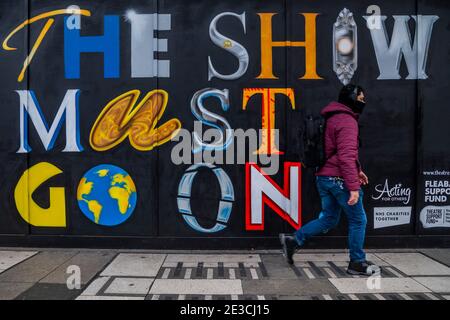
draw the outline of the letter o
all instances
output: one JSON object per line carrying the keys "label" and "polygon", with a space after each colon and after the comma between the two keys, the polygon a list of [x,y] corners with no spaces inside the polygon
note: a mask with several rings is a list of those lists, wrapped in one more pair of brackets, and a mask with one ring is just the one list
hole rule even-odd
{"label": "letter o", "polygon": [[[204,233],[215,233],[224,230],[230,217],[234,200],[234,189],[231,180],[224,170],[213,165],[209,164],[196,164],[187,169],[179,184],[177,202],[179,211],[188,225],[196,231]],[[219,182],[221,191],[221,198],[219,206],[217,218],[216,219],[217,223],[212,228],[208,229],[201,226],[193,214],[191,209],[190,202],[191,192],[193,181],[200,167],[206,167],[212,170],[216,176]]]}

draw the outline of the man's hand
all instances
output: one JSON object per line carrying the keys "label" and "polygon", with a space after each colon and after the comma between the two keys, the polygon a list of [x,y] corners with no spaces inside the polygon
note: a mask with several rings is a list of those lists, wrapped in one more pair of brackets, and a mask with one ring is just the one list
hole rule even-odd
{"label": "man's hand", "polygon": [[359,198],[359,191],[350,191],[350,199],[349,197],[348,205],[352,206],[356,204],[358,202]]}
{"label": "man's hand", "polygon": [[361,171],[358,175],[359,181],[362,185],[367,185],[369,183],[368,178],[365,173]]}

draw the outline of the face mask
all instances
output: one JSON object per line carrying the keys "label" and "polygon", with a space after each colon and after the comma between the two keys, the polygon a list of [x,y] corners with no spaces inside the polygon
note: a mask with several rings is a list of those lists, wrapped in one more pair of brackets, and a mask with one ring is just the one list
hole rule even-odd
{"label": "face mask", "polygon": [[353,104],[353,106],[352,110],[356,113],[361,114],[363,111],[366,104],[365,102],[357,101],[356,100]]}

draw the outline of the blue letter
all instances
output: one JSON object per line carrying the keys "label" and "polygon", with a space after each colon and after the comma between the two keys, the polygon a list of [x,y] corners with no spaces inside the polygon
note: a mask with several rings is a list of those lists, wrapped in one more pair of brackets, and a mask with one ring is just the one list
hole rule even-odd
{"label": "blue letter", "polygon": [[65,71],[65,75],[67,79],[80,79],[80,53],[103,53],[104,57],[104,74],[105,78],[119,78],[120,74],[120,48],[119,39],[120,35],[119,18],[118,16],[104,16],[104,36],[80,36],[80,29],[69,29],[67,21],[69,17],[65,17],[64,30]]}
{"label": "blue letter", "polygon": [[47,123],[44,117],[37,99],[33,91],[24,90],[16,91],[20,97],[20,147],[17,153],[27,153],[32,150],[28,143],[28,118],[30,118],[47,152],[52,149],[64,121],[66,126],[66,146],[63,152],[81,152],[83,149],[80,143],[80,135],[78,116],[78,100],[79,90],[68,90],[50,127]]}

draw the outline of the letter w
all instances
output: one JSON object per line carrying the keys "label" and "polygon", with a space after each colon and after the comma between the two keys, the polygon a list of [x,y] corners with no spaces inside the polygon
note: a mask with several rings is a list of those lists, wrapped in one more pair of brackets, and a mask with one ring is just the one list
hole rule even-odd
{"label": "letter w", "polygon": [[[394,16],[395,22],[390,44],[388,46],[388,37],[385,24],[386,16],[380,16],[382,23],[381,28],[370,28],[371,35],[380,72],[378,79],[384,80],[389,79],[401,79],[399,72],[401,61],[403,56],[405,60],[409,74],[406,79],[427,79],[426,66],[428,51],[434,23],[440,18],[438,16],[430,15],[425,15],[411,16],[416,22],[416,29],[413,43],[411,46],[411,34],[408,25],[410,17],[405,15]],[[367,21],[370,16],[363,16]]]}

